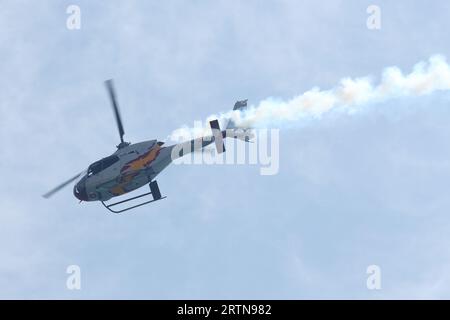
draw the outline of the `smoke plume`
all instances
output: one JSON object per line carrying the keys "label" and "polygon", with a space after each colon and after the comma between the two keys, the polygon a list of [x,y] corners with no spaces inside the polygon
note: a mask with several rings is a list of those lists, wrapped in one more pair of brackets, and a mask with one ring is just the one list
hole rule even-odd
{"label": "smoke plume", "polygon": [[[342,78],[336,87],[326,90],[320,90],[317,86],[303,93],[288,100],[279,99],[270,97],[261,101],[257,104],[249,106],[245,112],[231,111],[224,112],[218,115],[208,116],[207,121],[217,118],[224,126],[231,118],[239,127],[281,127],[289,122],[296,122],[319,118],[332,110],[344,111],[350,114],[367,105],[380,103],[392,99],[425,95],[441,90],[450,90],[450,68],[443,55],[433,55],[426,61],[419,62],[413,68],[412,72],[405,75],[398,67],[388,67],[382,73],[378,84],[374,84],[372,77],[352,78]],[[206,134],[210,134],[210,129],[200,126],[196,126],[192,128],[186,126],[173,131],[169,138],[173,140],[178,140],[182,137],[186,138],[195,137]]]}

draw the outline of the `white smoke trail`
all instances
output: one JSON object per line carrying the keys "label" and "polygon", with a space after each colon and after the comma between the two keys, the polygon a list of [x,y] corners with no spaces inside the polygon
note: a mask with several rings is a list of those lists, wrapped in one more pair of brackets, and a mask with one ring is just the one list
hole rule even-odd
{"label": "white smoke trail", "polygon": [[[443,55],[435,55],[430,57],[428,61],[416,63],[411,73],[404,75],[398,67],[388,67],[382,73],[381,80],[378,85],[373,85],[371,77],[366,77],[353,79],[349,78],[343,78],[336,87],[329,90],[321,90],[316,87],[287,101],[270,97],[262,101],[257,105],[252,105],[244,112],[230,111],[208,117],[207,121],[216,118],[224,125],[231,118],[238,126],[247,127],[270,127],[276,125],[280,126],[287,122],[301,121],[310,118],[319,118],[327,112],[333,109],[338,109],[351,113],[368,104],[379,103],[394,98],[427,95],[439,90],[450,90],[450,68]],[[169,138],[173,140],[195,137],[211,133],[210,129],[198,126],[191,128],[185,126],[172,132]]]}

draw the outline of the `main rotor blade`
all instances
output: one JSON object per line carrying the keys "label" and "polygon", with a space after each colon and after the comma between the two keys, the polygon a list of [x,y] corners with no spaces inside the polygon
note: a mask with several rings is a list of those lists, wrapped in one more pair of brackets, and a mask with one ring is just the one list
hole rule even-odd
{"label": "main rotor blade", "polygon": [[119,111],[117,102],[114,88],[112,79],[105,81],[106,86],[108,90],[112,104],[114,111],[117,124],[121,141],[122,142],[124,142],[123,138],[124,132],[124,131]]}
{"label": "main rotor blade", "polygon": [[64,182],[53,189],[42,195],[44,198],[48,198],[52,196],[52,195],[60,190],[66,186],[71,183],[87,171],[83,170],[85,171],[83,171],[75,176]]}

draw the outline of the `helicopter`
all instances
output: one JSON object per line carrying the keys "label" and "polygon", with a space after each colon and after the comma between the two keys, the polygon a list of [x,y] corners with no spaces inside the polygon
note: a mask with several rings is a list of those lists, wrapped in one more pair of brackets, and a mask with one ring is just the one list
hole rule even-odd
{"label": "helicopter", "polygon": [[[162,196],[155,177],[160,173],[174,160],[192,152],[200,151],[214,142],[218,154],[225,152],[224,138],[230,137],[249,142],[253,135],[249,128],[240,128],[230,119],[225,130],[221,130],[218,119],[209,121],[212,135],[198,138],[165,147],[164,142],[155,139],[134,143],[124,141],[124,130],[112,79],[105,82],[115,117],[120,139],[117,149],[113,154],[94,162],[86,169],[42,195],[45,198],[49,198],[57,192],[77,180],[73,188],[73,194],[78,200],[88,202],[100,201],[106,209],[114,213],[120,213],[167,198]],[[113,203],[106,202],[115,197],[121,196],[148,184],[151,191]],[[247,99],[235,103],[233,110],[239,112],[247,108]],[[135,205],[126,206],[129,201],[151,196],[150,199]],[[116,209],[119,204],[127,207],[120,209]]]}

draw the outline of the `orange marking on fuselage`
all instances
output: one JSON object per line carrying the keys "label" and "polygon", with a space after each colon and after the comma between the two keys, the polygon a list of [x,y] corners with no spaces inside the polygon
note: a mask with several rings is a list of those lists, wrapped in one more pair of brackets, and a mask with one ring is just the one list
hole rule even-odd
{"label": "orange marking on fuselage", "polygon": [[134,173],[130,173],[132,174],[126,174],[122,176],[121,176],[119,184],[111,188],[110,192],[116,196],[119,195],[121,195],[127,192],[124,188],[127,184],[133,180],[133,178],[138,174]]}
{"label": "orange marking on fuselage", "polygon": [[121,172],[122,173],[119,179],[119,183],[117,185],[110,189],[110,192],[116,196],[121,195],[127,192],[125,188],[133,179],[139,172],[138,171],[149,165],[153,161],[156,159],[159,153],[162,148],[158,145],[157,145],[142,155],[135,159],[130,161],[122,167]]}
{"label": "orange marking on fuselage", "polygon": [[116,186],[109,191],[115,196],[121,195],[125,193],[125,190],[123,185],[118,185]]}
{"label": "orange marking on fuselage", "polygon": [[141,156],[127,163],[121,170],[121,172],[134,171],[140,170],[147,166],[153,161],[155,160],[159,153],[161,149],[160,145],[156,145],[155,147]]}

